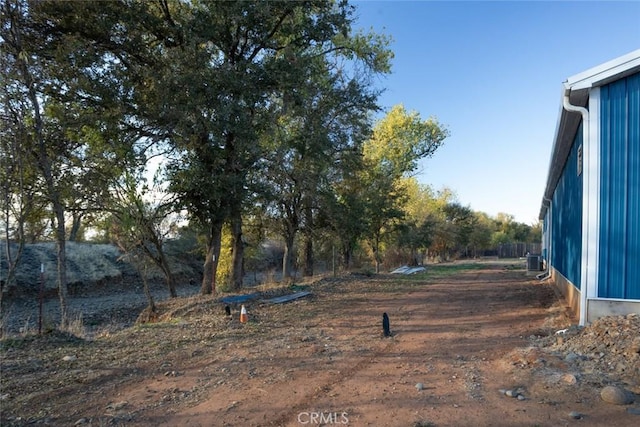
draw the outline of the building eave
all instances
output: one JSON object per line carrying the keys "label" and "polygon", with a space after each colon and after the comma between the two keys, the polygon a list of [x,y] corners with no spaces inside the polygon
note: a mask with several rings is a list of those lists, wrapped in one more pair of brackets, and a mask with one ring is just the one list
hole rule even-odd
{"label": "building eave", "polygon": [[568,78],[564,85],[572,91],[591,88],[604,85],[616,80],[619,80],[640,70],[640,49],[639,49],[597,66]]}
{"label": "building eave", "polygon": [[[574,138],[581,121],[581,114],[567,111],[562,107],[562,97],[564,96],[565,86],[563,85],[561,93],[561,99],[553,146],[552,145],[551,157],[547,177],[547,181],[544,192],[542,205],[540,210],[539,219],[543,220],[549,205],[548,201],[552,199],[555,188],[561,176],[565,164],[569,155]],[[575,92],[571,92],[570,98],[572,104],[586,107],[588,100],[588,89]]]}
{"label": "building eave", "polygon": [[640,49],[639,49],[568,78],[562,85],[560,108],[558,116],[544,194],[540,210],[539,219],[544,219],[556,186],[560,178],[571,149],[572,144],[581,121],[580,113],[566,111],[563,107],[562,99],[567,92],[571,104],[586,107],[589,99],[589,93],[592,88],[601,86],[626,77],[640,71]]}

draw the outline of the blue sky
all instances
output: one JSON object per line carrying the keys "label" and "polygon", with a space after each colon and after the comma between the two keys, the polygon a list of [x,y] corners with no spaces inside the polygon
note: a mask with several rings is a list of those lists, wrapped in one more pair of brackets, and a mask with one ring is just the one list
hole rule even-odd
{"label": "blue sky", "polygon": [[386,110],[398,103],[418,112],[424,119],[433,116],[448,127],[451,135],[433,157],[422,162],[422,171],[418,176],[419,181],[439,189],[445,186],[454,190],[462,204],[491,215],[504,212],[514,215],[517,221],[531,224],[537,220],[545,184],[560,105],[561,85],[567,78],[600,64],[640,48],[640,2],[588,2],[584,1],[544,2],[496,1],[492,2],[359,0],[351,2],[357,7],[358,27],[389,35],[393,40],[391,47],[395,54],[391,75],[380,80],[380,86],[387,88],[379,101]]}

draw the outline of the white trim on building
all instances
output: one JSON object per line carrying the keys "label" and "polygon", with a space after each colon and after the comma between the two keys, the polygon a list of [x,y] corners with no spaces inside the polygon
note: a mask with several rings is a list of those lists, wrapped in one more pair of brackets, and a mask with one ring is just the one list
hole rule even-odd
{"label": "white trim on building", "polygon": [[587,231],[583,237],[583,262],[582,280],[584,287],[580,288],[587,290],[587,298],[594,298],[598,296],[598,273],[600,222],[600,153],[600,86],[590,90],[589,103],[589,108],[592,119],[589,124],[589,141],[585,144],[586,148],[585,168],[586,174],[583,179],[583,221],[587,221],[583,229]]}
{"label": "white trim on building", "polygon": [[564,85],[572,90],[590,89],[596,86],[601,86],[614,80],[618,80],[634,73],[636,68],[640,67],[640,48],[627,54],[619,57],[607,62],[591,68],[583,72],[568,78]]}

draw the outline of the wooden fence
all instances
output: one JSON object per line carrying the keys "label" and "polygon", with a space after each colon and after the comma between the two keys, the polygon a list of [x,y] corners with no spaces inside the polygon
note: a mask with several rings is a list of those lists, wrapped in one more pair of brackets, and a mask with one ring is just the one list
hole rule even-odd
{"label": "wooden fence", "polygon": [[510,244],[502,244],[498,246],[497,251],[497,256],[500,258],[514,258],[525,257],[529,254],[541,254],[541,243],[512,243]]}

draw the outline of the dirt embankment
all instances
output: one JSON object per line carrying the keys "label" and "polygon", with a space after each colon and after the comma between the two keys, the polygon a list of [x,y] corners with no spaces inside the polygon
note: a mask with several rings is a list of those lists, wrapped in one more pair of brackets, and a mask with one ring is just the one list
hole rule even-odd
{"label": "dirt embankment", "polygon": [[[101,333],[88,340],[55,334],[2,341],[1,425],[37,423],[49,425],[286,426],[316,425],[391,426],[511,426],[528,425],[553,426],[573,424],[631,426],[640,423],[638,397],[640,377],[640,355],[633,339],[639,335],[637,317],[608,319],[584,329],[573,328],[551,285],[524,276],[524,271],[504,263],[477,263],[429,269],[427,273],[413,276],[382,275],[371,277],[354,276],[324,279],[306,287],[312,295],[287,304],[271,304],[259,299],[246,301],[250,322],[238,323],[238,305],[232,305],[232,319],[225,316],[224,305],[210,298],[192,297],[162,304],[161,322]],[[605,402],[599,394],[608,385],[619,386],[627,400],[619,405]],[[392,337],[382,336],[381,319],[385,311],[391,320]]]}

